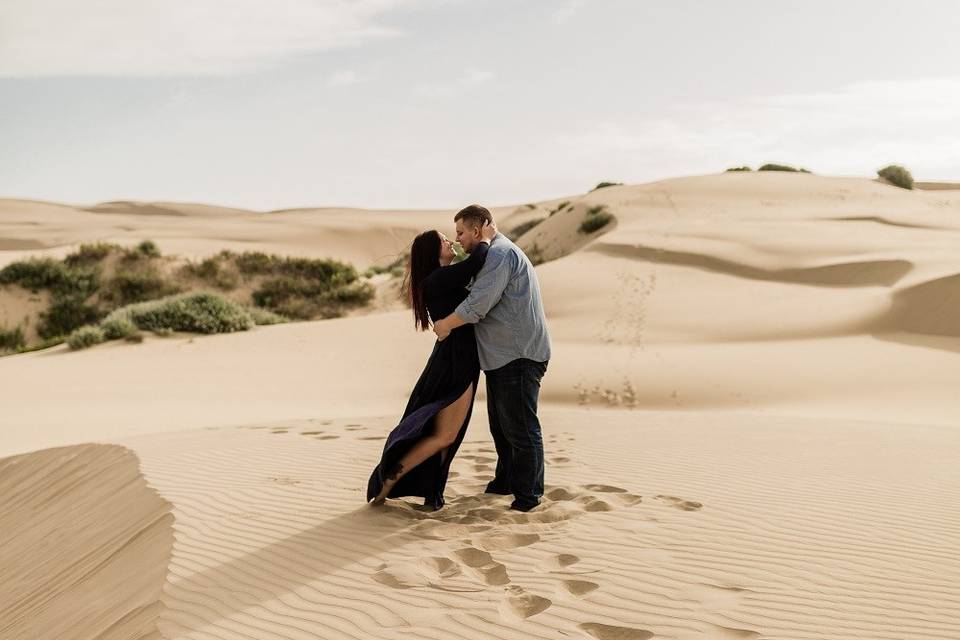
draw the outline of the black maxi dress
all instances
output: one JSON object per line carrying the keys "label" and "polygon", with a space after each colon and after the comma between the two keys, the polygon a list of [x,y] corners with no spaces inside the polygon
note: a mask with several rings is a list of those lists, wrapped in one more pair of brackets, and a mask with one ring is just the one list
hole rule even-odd
{"label": "black maxi dress", "polygon": [[[424,497],[424,506],[440,509],[444,503],[443,493],[446,485],[450,464],[462,441],[471,417],[480,371],[479,361],[473,323],[453,329],[445,340],[435,342],[432,352],[412,392],[399,424],[388,434],[380,462],[370,476],[367,489],[368,502],[380,493],[387,473],[420,439],[433,433],[436,416],[440,410],[456,401],[472,383],[472,392],[468,409],[455,442],[449,447],[442,463],[440,451],[402,476],[388,494],[389,498],[412,496]],[[469,293],[466,286],[484,264],[489,244],[481,241],[466,260],[434,270],[424,281],[424,298],[430,317],[434,322],[451,314]]]}

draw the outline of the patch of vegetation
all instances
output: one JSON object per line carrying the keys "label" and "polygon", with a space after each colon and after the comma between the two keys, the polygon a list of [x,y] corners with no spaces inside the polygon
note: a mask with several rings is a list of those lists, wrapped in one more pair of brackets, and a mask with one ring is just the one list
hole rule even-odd
{"label": "patch of vegetation", "polygon": [[524,251],[533,266],[536,266],[545,262],[546,260],[541,249],[536,242],[530,248]]}
{"label": "patch of vegetation", "polygon": [[240,283],[240,275],[226,261],[229,257],[222,254],[206,258],[198,263],[191,262],[181,267],[181,273],[200,280],[222,290],[229,291],[237,288]]}
{"label": "patch of vegetation", "polygon": [[804,168],[797,168],[787,165],[769,163],[761,166],[757,171],[774,171],[797,172],[810,173],[810,171]]}
{"label": "patch of vegetation", "polygon": [[529,203],[528,202],[525,206],[529,209],[535,209],[537,205]]}
{"label": "patch of vegetation", "polygon": [[290,322],[290,319],[284,316],[259,307],[249,307],[246,309],[256,325],[270,325]]}
{"label": "patch of vegetation", "polygon": [[208,334],[248,330],[254,325],[254,321],[243,306],[218,294],[207,292],[195,292],[172,295],[161,299],[137,303],[115,310],[104,320],[103,324],[121,323],[124,318],[141,330],[158,331],[178,331]]}
{"label": "patch of vegetation", "polygon": [[581,223],[579,230],[580,233],[588,234],[603,228],[609,224],[615,218],[606,209],[606,205],[596,205],[587,209],[587,216]]}
{"label": "patch of vegetation", "polygon": [[96,307],[86,302],[87,296],[70,295],[66,296],[55,296],[50,307],[44,311],[40,313],[40,323],[38,327],[38,335],[45,339],[69,334],[74,330],[84,325],[94,323],[99,320],[102,314]]}
{"label": "patch of vegetation", "polygon": [[52,258],[32,258],[7,264],[0,272],[0,284],[16,284],[33,292],[47,289],[55,295],[91,295],[97,287],[98,270],[94,268],[73,267]]}
{"label": "patch of vegetation", "polygon": [[123,339],[138,333],[139,328],[128,315],[118,314],[104,320],[100,325],[106,339],[112,340]]}
{"label": "patch of vegetation", "polygon": [[83,326],[72,332],[67,339],[68,346],[73,350],[77,350],[87,348],[103,342],[106,340],[103,330],[95,326]]}
{"label": "patch of vegetation", "polygon": [[88,267],[100,263],[112,252],[120,252],[124,249],[119,245],[112,243],[99,242],[91,244],[81,244],[77,250],[67,255],[64,259],[64,263],[69,267],[79,267],[84,266]]}
{"label": "patch of vegetation", "polygon": [[914,189],[914,181],[911,172],[904,167],[899,165],[889,165],[877,171],[879,177],[896,186],[906,189]]}
{"label": "patch of vegetation", "polygon": [[145,240],[137,245],[136,250],[142,255],[151,258],[156,258],[161,257],[161,252],[155,243],[150,240]]}
{"label": "patch of vegetation", "polygon": [[[328,318],[342,315],[346,310],[367,304],[375,296],[375,287],[360,279],[352,265],[333,260],[278,256],[259,252],[234,253],[226,250],[196,263],[190,262],[168,276],[164,267],[169,259],[163,258],[154,242],[147,240],[131,248],[103,242],[83,244],[63,259],[35,258],[12,263],[0,270],[0,285],[17,285],[34,292],[49,291],[50,304],[37,316],[38,345],[26,345],[22,330],[0,330],[0,352],[21,352],[72,340],[73,345],[89,346],[98,334],[77,329],[96,326],[105,340],[142,341],[142,331],[166,333],[177,331],[208,333],[243,330],[257,324],[275,324],[296,319]],[[223,290],[233,290],[246,283],[247,288],[230,299],[209,291],[196,280]],[[402,255],[382,270],[402,275],[407,255]]]}
{"label": "patch of vegetation", "polygon": [[724,171],[729,172],[742,172],[746,171],[747,172],[752,171],[751,167],[747,166],[741,166],[739,167],[735,167],[729,168]]}
{"label": "patch of vegetation", "polygon": [[409,258],[409,252],[403,252],[392,262],[386,266],[373,265],[364,271],[363,276],[369,278],[382,273],[389,273],[393,277],[398,277],[404,274],[404,267]]}
{"label": "patch of vegetation", "polygon": [[0,351],[16,351],[25,345],[24,333],[20,327],[16,327],[11,329],[0,328]]}
{"label": "patch of vegetation", "polygon": [[178,293],[181,289],[158,272],[152,265],[147,264],[128,267],[119,265],[113,276],[104,285],[100,293],[102,300],[110,303],[113,308],[121,307],[130,304],[158,298]]}
{"label": "patch of vegetation", "polygon": [[604,188],[614,186],[621,186],[624,184],[621,182],[612,182],[604,181],[599,183],[590,191],[593,191]]}
{"label": "patch of vegetation", "polygon": [[375,288],[369,282],[355,282],[331,284],[322,280],[286,275],[267,279],[252,294],[253,301],[258,306],[290,318],[300,319],[323,318],[332,318],[342,316],[347,309],[364,305],[375,296]]}
{"label": "patch of vegetation", "polygon": [[506,234],[511,241],[514,241],[527,232],[540,224],[543,220],[530,220],[519,225]]}
{"label": "patch of vegetation", "polygon": [[570,201],[563,201],[557,205],[554,209],[549,212],[550,217],[551,216],[562,211],[571,205]]}

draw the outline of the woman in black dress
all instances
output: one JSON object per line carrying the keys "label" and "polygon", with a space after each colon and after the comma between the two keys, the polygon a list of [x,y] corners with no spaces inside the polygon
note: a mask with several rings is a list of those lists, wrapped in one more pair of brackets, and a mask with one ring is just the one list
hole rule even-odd
{"label": "woman in black dress", "polygon": [[[446,340],[435,342],[432,352],[412,392],[400,422],[389,434],[379,463],[370,476],[367,491],[367,501],[379,506],[388,498],[408,496],[424,497],[424,506],[439,510],[444,504],[443,494],[451,462],[461,443],[471,416],[480,369],[473,324],[466,324],[452,331]],[[455,264],[450,264],[455,256],[451,241],[433,229],[417,236],[411,248],[409,290],[417,330],[428,330],[431,321],[448,316],[468,295],[467,284],[483,267],[490,240],[498,233],[493,222],[481,227],[481,241],[467,259]]]}

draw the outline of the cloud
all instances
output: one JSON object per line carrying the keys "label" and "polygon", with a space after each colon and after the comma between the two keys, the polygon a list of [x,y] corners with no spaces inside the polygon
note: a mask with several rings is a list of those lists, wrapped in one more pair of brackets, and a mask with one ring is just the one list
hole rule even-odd
{"label": "cloud", "polygon": [[563,23],[567,21],[574,16],[585,3],[585,0],[566,0],[558,9],[554,10],[550,17],[551,21],[558,24]]}
{"label": "cloud", "polygon": [[355,84],[366,81],[351,70],[343,70],[335,72],[331,75],[327,82],[328,86],[342,86]]}
{"label": "cloud", "polygon": [[229,75],[265,69],[295,56],[318,51],[361,45],[370,41],[401,36],[402,31],[378,23],[378,19],[390,11],[421,4],[430,0],[252,0],[93,0],[84,3],[71,0],[5,0],[0,5],[0,76],[14,77],[62,75],[166,76],[173,75]]}
{"label": "cloud", "polygon": [[671,175],[720,170],[732,165],[778,162],[801,165],[820,173],[871,175],[878,168],[890,162],[906,164],[918,178],[957,178],[960,167],[960,123],[956,111],[960,100],[960,76],[896,81],[854,83],[834,91],[805,94],[788,94],[678,106],[659,117],[624,121],[608,121],[584,126],[575,132],[559,136],[558,142],[593,160],[602,171],[628,179],[632,176]]}

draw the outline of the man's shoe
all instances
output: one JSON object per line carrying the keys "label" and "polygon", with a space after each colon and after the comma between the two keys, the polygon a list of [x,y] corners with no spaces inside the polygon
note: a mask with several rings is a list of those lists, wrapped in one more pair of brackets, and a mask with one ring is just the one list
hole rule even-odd
{"label": "man's shoe", "polygon": [[519,511],[526,512],[530,511],[538,506],[539,506],[539,502],[533,503],[526,502],[522,502],[514,500],[512,504],[510,505],[510,509]]}
{"label": "man's shoe", "polygon": [[494,482],[489,482],[483,493],[502,495],[511,495],[512,493],[509,488],[494,484]]}

